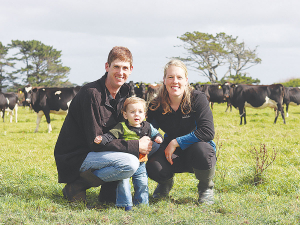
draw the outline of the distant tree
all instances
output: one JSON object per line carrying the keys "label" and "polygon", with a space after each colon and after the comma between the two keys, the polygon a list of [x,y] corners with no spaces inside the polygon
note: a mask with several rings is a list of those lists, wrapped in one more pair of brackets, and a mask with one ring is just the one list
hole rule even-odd
{"label": "distant tree", "polygon": [[258,79],[253,79],[252,77],[248,76],[247,75],[245,72],[244,74],[230,75],[226,77],[224,77],[221,79],[221,83],[230,82],[230,83],[239,84],[259,84],[260,82],[260,80]]}
{"label": "distant tree", "polygon": [[224,42],[219,38],[224,33],[220,33],[215,36],[209,34],[203,33],[196,31],[192,33],[188,32],[178,38],[186,43],[182,47],[188,51],[188,57],[184,58],[180,57],[175,57],[181,60],[187,62],[187,65],[196,69],[200,72],[201,75],[207,77],[214,84],[218,79],[218,75],[216,69],[220,66],[224,65],[226,62],[226,55],[230,53],[225,49]]}
{"label": "distant tree", "polygon": [[261,59],[258,58],[256,54],[257,46],[254,50],[246,49],[244,42],[240,43],[236,42],[238,37],[233,37],[222,32],[218,33],[214,36],[210,34],[203,33],[196,31],[192,33],[188,32],[178,38],[185,43],[182,47],[187,50],[189,56],[185,57],[175,57],[187,63],[187,65],[195,69],[200,72],[200,75],[207,77],[211,83],[217,83],[219,79],[216,69],[220,67],[225,65],[229,65],[227,70],[223,76],[228,76],[228,74],[232,74],[232,70],[234,70],[236,75],[241,74],[241,72],[259,63],[261,63]]}
{"label": "distant tree", "polygon": [[229,37],[228,42],[226,38],[225,40],[227,49],[231,52],[227,55],[229,66],[230,75],[231,73],[232,75],[231,70],[235,71],[235,75],[241,74],[241,72],[251,67],[261,63],[261,59],[257,57],[256,51],[258,46],[256,46],[252,51],[249,47],[249,49],[246,49],[245,44],[244,42],[240,43],[237,43],[236,39],[230,38]]}
{"label": "distant tree", "polygon": [[300,87],[300,79],[298,78],[294,78],[292,79],[291,79],[283,83],[280,83],[286,87]]}
{"label": "distant tree", "polygon": [[7,58],[7,54],[8,54],[9,47],[4,46],[0,41],[0,90],[1,92],[3,87],[4,88],[8,86],[9,85],[5,85],[5,82],[13,81],[12,77],[5,69],[5,67],[13,67],[14,65],[15,64],[9,61],[11,60]]}
{"label": "distant tree", "polygon": [[44,45],[39,41],[34,40],[26,41],[12,40],[12,42],[9,46],[12,48],[16,48],[20,50],[15,54],[13,59],[22,62],[26,65],[12,73],[16,75],[23,80],[24,83],[29,84],[33,86],[43,86],[47,87],[56,86],[62,86],[66,82],[67,75],[71,69],[62,65],[61,59],[61,51],[58,51],[51,46]]}

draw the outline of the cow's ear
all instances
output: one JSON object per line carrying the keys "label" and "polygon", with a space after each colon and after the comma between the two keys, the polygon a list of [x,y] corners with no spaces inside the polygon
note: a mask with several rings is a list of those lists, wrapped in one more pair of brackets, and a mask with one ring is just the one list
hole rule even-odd
{"label": "cow's ear", "polygon": [[217,88],[222,89],[222,86],[220,85],[217,86],[219,87]]}
{"label": "cow's ear", "polygon": [[37,92],[37,88],[33,88],[32,90],[33,92]]}
{"label": "cow's ear", "polygon": [[232,84],[231,86],[233,89],[236,85],[237,84]]}

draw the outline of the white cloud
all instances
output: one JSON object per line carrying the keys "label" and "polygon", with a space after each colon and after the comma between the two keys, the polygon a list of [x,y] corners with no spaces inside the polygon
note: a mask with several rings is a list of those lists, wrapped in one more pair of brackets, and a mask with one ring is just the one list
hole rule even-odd
{"label": "white cloud", "polygon": [[[257,52],[263,63],[248,70],[253,78],[259,78],[265,84],[277,82],[284,76],[297,76],[297,61],[300,53],[300,18],[298,11],[300,7],[300,1],[292,0],[287,1],[277,0],[247,0],[243,1],[235,0],[222,1],[214,0],[209,1],[187,0],[183,1],[175,0],[162,0],[144,1],[130,0],[126,1],[116,0],[105,1],[93,0],[46,0],[42,1],[34,0],[13,0],[2,2],[0,10],[0,40],[3,44],[7,44],[12,40],[38,40],[57,49],[62,51],[62,60],[64,65],[72,68],[69,78],[72,82],[79,84],[99,78],[104,72],[104,65],[109,50],[116,45],[128,46],[134,54],[134,70],[131,77],[134,81],[157,82],[162,79],[162,69],[169,57],[181,55],[185,52],[182,48],[173,46],[183,44],[177,37],[189,32],[197,31],[214,34],[221,32],[237,37],[239,41],[245,41],[246,45],[251,48],[258,46]],[[190,82],[207,80],[190,71]]]}

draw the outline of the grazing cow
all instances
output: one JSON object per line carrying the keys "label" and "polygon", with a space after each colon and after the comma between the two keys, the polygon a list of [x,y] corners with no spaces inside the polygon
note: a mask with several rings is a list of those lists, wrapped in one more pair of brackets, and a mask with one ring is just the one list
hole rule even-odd
{"label": "grazing cow", "polygon": [[289,104],[292,105],[296,106],[300,104],[300,87],[285,87],[285,94],[283,100],[283,104],[286,104],[286,117],[288,117],[288,112]]}
{"label": "grazing cow", "polygon": [[37,114],[37,125],[35,131],[37,133],[39,125],[41,119],[44,114],[48,124],[48,132],[49,134],[52,130],[50,122],[50,113],[66,115],[70,104],[75,95],[77,94],[81,87],[77,86],[78,87],[64,88],[33,88],[31,95],[31,104],[33,109]]}
{"label": "grazing cow", "polygon": [[135,83],[134,91],[136,96],[137,97],[141,98],[145,100],[146,100],[146,86],[145,84],[141,82],[142,83]]}
{"label": "grazing cow", "polygon": [[158,83],[160,84],[150,84],[148,85],[147,96],[147,101],[149,102],[154,98],[156,97],[158,93],[160,88],[162,85],[162,83]]}
{"label": "grazing cow", "polygon": [[3,123],[4,121],[5,111],[9,112],[10,116],[10,122],[12,122],[13,116],[14,114],[15,116],[15,120],[17,124],[17,120],[18,102],[18,97],[16,93],[1,93],[0,102],[0,106],[3,119]]}
{"label": "grazing cow", "polygon": [[5,110],[7,106],[7,100],[4,94],[5,93],[0,92],[0,106],[1,118],[3,115],[3,121],[4,123],[4,118]]}
{"label": "grazing cow", "polygon": [[[225,111],[226,113],[229,107],[232,112],[232,106],[230,102],[230,95],[226,95],[225,97],[224,93],[223,88],[227,89],[231,85],[228,83],[226,83],[222,85],[220,84],[204,84],[197,87],[197,89],[205,93],[206,96],[209,102],[211,102],[211,108],[213,111],[213,104],[216,103],[222,103],[227,102],[227,107]],[[195,87],[196,89],[196,86]]]}
{"label": "grazing cow", "polygon": [[246,124],[246,112],[245,107],[249,107],[261,109],[267,107],[277,109],[276,112],[274,123],[275,124],[277,120],[280,111],[285,125],[285,118],[283,110],[283,104],[284,88],[282,84],[264,85],[237,85],[233,84],[233,95],[231,99],[231,102],[234,107],[239,109],[240,117],[240,125],[242,125],[242,119],[244,116],[244,124]]}

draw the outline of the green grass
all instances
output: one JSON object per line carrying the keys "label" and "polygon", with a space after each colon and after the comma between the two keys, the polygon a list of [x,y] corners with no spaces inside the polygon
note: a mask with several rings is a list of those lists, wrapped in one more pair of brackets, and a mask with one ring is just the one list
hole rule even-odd
{"label": "green grass", "polygon": [[[47,134],[47,126],[44,116],[41,122],[38,134],[33,132],[35,128],[36,115],[27,109],[19,108],[18,123],[10,123],[7,116],[5,123],[0,120],[0,224],[300,224],[300,205],[299,201],[300,189],[300,159],[299,155],[300,147],[300,107],[290,107],[290,112],[285,125],[279,116],[277,124],[273,125],[274,117],[274,110],[268,109],[258,110],[247,108],[247,125],[239,125],[240,120],[237,109],[225,114],[226,104],[215,104],[213,112],[215,125],[216,135],[215,141],[218,145],[218,159],[215,179],[215,204],[210,206],[197,204],[197,181],[192,174],[176,174],[174,186],[170,193],[170,198],[159,201],[155,201],[150,197],[157,184],[149,179],[150,199],[150,207],[137,207],[132,211],[126,212],[111,205],[102,205],[97,202],[98,188],[92,188],[87,191],[87,205],[70,203],[63,198],[61,191],[64,185],[57,183],[57,173],[53,153],[54,146],[61,127],[64,120],[63,116],[51,115],[53,130],[51,134]],[[277,156],[274,162],[263,173],[263,183],[259,185],[254,185],[254,159],[250,152],[255,146],[258,150],[261,144],[265,144],[268,151],[277,150]]]}

